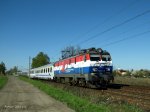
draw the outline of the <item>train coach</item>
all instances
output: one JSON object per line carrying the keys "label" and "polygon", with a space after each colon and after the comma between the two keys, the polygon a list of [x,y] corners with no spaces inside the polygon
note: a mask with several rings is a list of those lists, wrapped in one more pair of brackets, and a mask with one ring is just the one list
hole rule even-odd
{"label": "train coach", "polygon": [[53,80],[54,76],[54,68],[53,64],[49,64],[36,68],[30,70],[30,74],[29,77],[35,79],[45,79],[49,80],[49,79]]}
{"label": "train coach", "polygon": [[110,83],[110,81],[113,81],[114,79],[113,75],[112,74],[113,67],[112,65],[112,61],[110,53],[106,51],[101,49],[101,48],[98,49],[92,48],[89,49],[81,50],[81,52],[77,55],[66,58],[58,61],[54,63],[54,79],[58,82],[65,83],[69,83],[72,85],[78,85],[83,86],[92,85],[98,87],[104,86]]}

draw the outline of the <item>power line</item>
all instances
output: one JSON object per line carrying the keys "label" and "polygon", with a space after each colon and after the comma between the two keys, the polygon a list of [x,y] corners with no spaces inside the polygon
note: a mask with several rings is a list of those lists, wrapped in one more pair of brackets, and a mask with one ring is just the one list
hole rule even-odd
{"label": "power line", "polygon": [[150,33],[150,30],[143,32],[135,35],[124,38],[116,41],[111,42],[107,44],[102,45],[102,47],[110,46],[111,45],[119,43],[123,41],[129,40],[130,39],[137,38],[142,35],[144,35],[148,33]]}
{"label": "power line", "polygon": [[89,41],[99,36],[112,30],[121,26],[134,20],[140,17],[149,13],[150,13],[150,10],[148,10],[135,16],[131,18],[126,20],[123,22],[113,26],[95,35],[85,40],[80,42],[79,44],[82,44],[80,43],[84,44]]}
{"label": "power line", "polygon": [[[132,2],[127,6],[123,8],[116,13],[112,15],[107,18],[102,22],[96,25],[84,33],[78,36],[77,39],[79,40],[80,39],[85,35],[86,35],[91,32],[98,28],[100,26],[101,26],[110,20],[114,17],[117,16],[123,12],[127,9],[128,9],[140,0],[136,0]],[[74,42],[74,40],[72,40],[68,43],[70,43]]]}
{"label": "power line", "polygon": [[[100,26],[101,26],[116,16],[117,16],[123,12],[127,9],[128,9],[138,2],[140,0],[136,0],[132,2],[127,6],[123,8],[116,13],[112,15],[107,18],[102,22],[93,27],[83,34],[78,36],[77,38],[80,38],[77,40],[81,39],[81,37],[93,31],[99,27]],[[69,44],[74,42],[74,39],[70,41]],[[57,52],[57,54],[58,54],[58,53]],[[54,55],[54,57],[55,57],[55,56]]]}
{"label": "power line", "polygon": [[[132,28],[129,28],[129,29],[125,31],[120,33],[119,35],[121,35],[125,33],[127,33],[134,30],[138,29],[142,26],[146,24],[150,23],[150,21],[146,21],[148,22],[145,22],[139,25]],[[102,41],[105,41],[106,43],[107,39],[109,38],[109,41],[117,37],[118,37],[118,33],[116,37],[115,35],[114,38],[110,38],[109,37],[107,38],[107,37]],[[93,43],[95,42],[91,43],[89,44],[91,45],[95,44]]]}

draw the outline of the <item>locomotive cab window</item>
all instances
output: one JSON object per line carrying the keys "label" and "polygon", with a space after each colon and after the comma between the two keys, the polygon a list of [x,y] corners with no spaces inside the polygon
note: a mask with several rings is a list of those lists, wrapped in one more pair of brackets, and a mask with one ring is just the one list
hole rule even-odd
{"label": "locomotive cab window", "polygon": [[102,61],[111,61],[111,56],[109,55],[102,55]]}
{"label": "locomotive cab window", "polygon": [[100,59],[99,55],[90,55],[90,60],[93,61],[100,61]]}

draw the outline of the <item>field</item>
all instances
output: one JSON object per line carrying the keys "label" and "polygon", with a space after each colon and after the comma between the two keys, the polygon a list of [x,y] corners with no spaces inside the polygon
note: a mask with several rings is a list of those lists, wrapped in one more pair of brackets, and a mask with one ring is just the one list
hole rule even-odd
{"label": "field", "polygon": [[8,78],[5,76],[0,76],[0,90],[7,82]]}
{"label": "field", "polygon": [[116,76],[115,79],[114,83],[125,84],[130,85],[143,86],[149,86],[150,88],[150,78],[140,78],[130,77],[126,77]]}
{"label": "field", "polygon": [[[48,81],[46,82],[41,81],[33,80],[23,77],[21,77],[21,79],[31,83],[35,86],[37,87],[48,94],[56,99],[61,101],[65,103],[71,108],[75,110],[77,112],[141,112],[148,111],[143,109],[143,110],[138,107],[141,107],[137,105],[133,102],[131,102],[131,103],[126,100],[121,99],[121,96],[117,95],[114,94],[119,92],[117,91],[121,91],[120,89],[116,89],[112,90],[113,89],[103,90],[92,89],[80,87],[70,86],[63,84],[56,83]],[[127,97],[122,97],[125,98]],[[121,93],[122,95],[122,92]],[[117,97],[118,96],[120,97]]]}

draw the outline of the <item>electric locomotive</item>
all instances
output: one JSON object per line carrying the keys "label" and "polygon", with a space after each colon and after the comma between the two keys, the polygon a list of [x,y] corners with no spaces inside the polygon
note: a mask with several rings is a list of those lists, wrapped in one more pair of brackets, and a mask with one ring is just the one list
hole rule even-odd
{"label": "electric locomotive", "polygon": [[57,82],[68,83],[72,85],[89,86],[89,85],[91,86],[100,87],[105,86],[115,79],[114,78],[112,74],[113,68],[112,61],[110,53],[105,50],[100,49],[102,48],[95,49],[97,48],[91,48],[89,49],[85,49],[80,51],[80,53],[73,56],[67,57],[69,58],[62,59],[54,63],[54,77]]}

